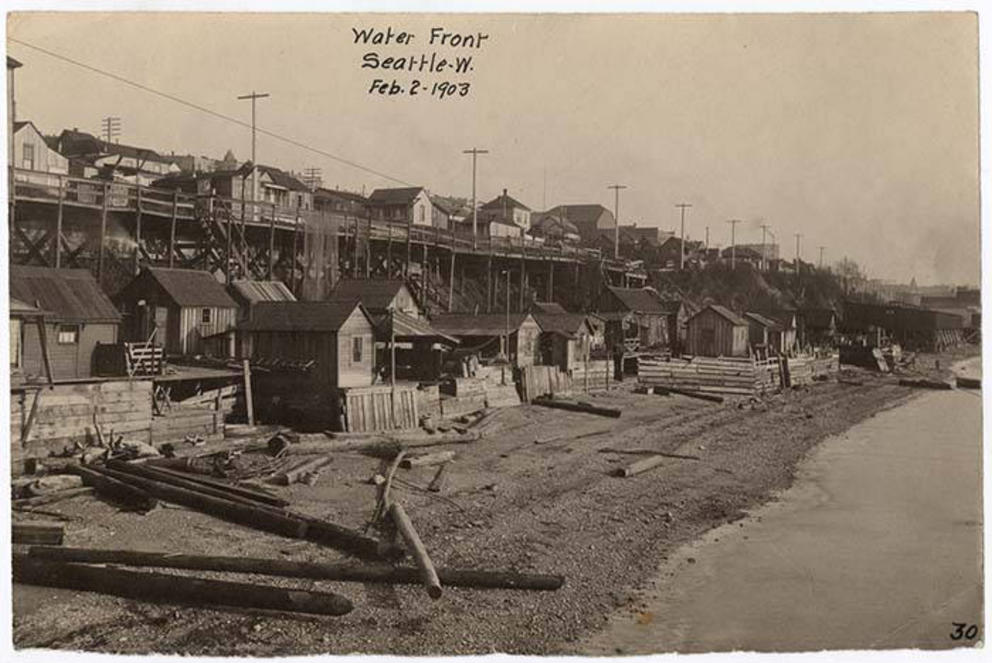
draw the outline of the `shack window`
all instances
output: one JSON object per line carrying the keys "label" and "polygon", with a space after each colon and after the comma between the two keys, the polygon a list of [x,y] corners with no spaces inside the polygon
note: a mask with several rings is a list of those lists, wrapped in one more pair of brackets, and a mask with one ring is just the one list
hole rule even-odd
{"label": "shack window", "polygon": [[59,325],[57,329],[57,344],[62,345],[70,345],[78,343],[79,328],[78,325]]}
{"label": "shack window", "polygon": [[211,316],[212,312],[210,308],[203,308],[201,314],[201,321],[203,324],[207,324],[211,323]]}
{"label": "shack window", "polygon": [[22,147],[22,168],[30,170],[34,170],[35,166],[35,160],[34,145],[26,143]]}
{"label": "shack window", "polygon": [[355,336],[352,340],[352,363],[361,363],[363,360],[363,337],[359,336]]}

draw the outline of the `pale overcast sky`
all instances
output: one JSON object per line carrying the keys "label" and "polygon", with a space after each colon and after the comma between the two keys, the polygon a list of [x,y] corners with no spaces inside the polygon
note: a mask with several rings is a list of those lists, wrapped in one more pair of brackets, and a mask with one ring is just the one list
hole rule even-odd
{"label": "pale overcast sky", "polygon": [[[795,253],[795,233],[802,233],[803,257],[814,261],[822,244],[829,262],[848,256],[865,266],[873,277],[934,282],[977,283],[979,271],[979,185],[977,19],[968,13],[809,15],[333,15],[17,14],[8,21],[8,35],[223,113],[249,120],[249,104],[234,97],[256,90],[272,95],[259,103],[259,126],[444,195],[471,195],[471,160],[461,150],[475,146],[492,151],[479,161],[479,198],[486,201],[504,189],[535,210],[561,203],[614,203],[607,185],[622,182],[621,221],[676,229],[678,202],[691,202],[686,234],[701,240],[708,224],[712,244],[729,245],[729,218],[741,218],[738,242],[760,242],[762,220],[771,226],[787,258]],[[7,52],[25,64],[17,73],[18,116],[53,134],[71,126],[97,133],[103,116],[121,117],[124,142],[156,149],[221,157],[230,147],[241,160],[250,156],[250,131],[61,61],[10,41]],[[360,190],[399,185],[261,135],[258,161],[287,169],[322,168],[325,185]],[[360,68],[363,55],[374,49],[384,56],[473,56],[468,75],[373,71]],[[367,94],[376,77],[400,82],[469,81],[468,96],[434,100],[429,94],[385,96]],[[351,28],[387,28],[413,32],[411,45],[355,45]],[[457,33],[490,35],[478,49],[430,47],[430,29],[437,25]]]}

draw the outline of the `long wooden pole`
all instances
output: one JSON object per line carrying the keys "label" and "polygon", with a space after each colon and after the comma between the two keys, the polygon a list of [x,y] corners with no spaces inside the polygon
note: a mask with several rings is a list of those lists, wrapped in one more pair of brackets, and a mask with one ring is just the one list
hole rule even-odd
{"label": "long wooden pole", "polygon": [[169,259],[168,264],[170,269],[174,267],[175,247],[175,241],[178,207],[178,190],[175,190],[173,194],[173,201],[170,225],[169,254]]}
{"label": "long wooden pole", "polygon": [[427,590],[429,596],[436,600],[441,597],[443,592],[439,578],[432,562],[421,540],[412,523],[402,507],[397,501],[389,504],[389,515],[403,539],[410,548],[421,575],[421,579]]}
{"label": "long wooden pole", "polygon": [[353,608],[351,601],[338,594],[245,583],[239,583],[150,572],[144,572],[53,561],[21,554],[13,556],[13,576],[15,582],[36,585],[88,591],[144,600],[228,606],[330,615],[348,614]]}
{"label": "long wooden pole", "polygon": [[139,183],[136,188],[136,217],[135,236],[134,259],[134,265],[133,270],[136,275],[140,271],[140,250],[142,238],[142,189]]}
{"label": "long wooden pole", "polygon": [[[322,580],[400,584],[420,584],[422,580],[420,568],[348,563],[305,562],[292,560],[225,556],[198,555],[128,550],[90,549],[55,546],[32,546],[27,553],[33,558],[92,564],[112,564],[256,574]],[[440,568],[435,571],[443,585],[475,588],[553,591],[563,586],[565,579],[559,575],[520,573],[510,571],[455,569]]]}
{"label": "long wooden pole", "polygon": [[454,248],[452,245],[451,249],[449,275],[449,293],[447,309],[450,313],[453,309],[453,297],[455,273],[455,259],[456,253]]}
{"label": "long wooden pole", "polygon": [[105,182],[103,186],[103,192],[101,210],[101,220],[100,243],[98,257],[97,276],[98,282],[102,284],[104,263],[107,223],[109,196],[109,183]]}
{"label": "long wooden pole", "polygon": [[269,228],[269,237],[268,260],[267,279],[272,281],[274,269],[275,235],[276,205],[274,202],[271,207],[271,216]]}
{"label": "long wooden pole", "polygon": [[243,359],[243,373],[245,396],[247,424],[250,426],[254,426],[253,396],[252,391],[250,361],[247,359]]}
{"label": "long wooden pole", "polygon": [[[48,381],[50,387],[54,388],[54,379],[50,356],[47,334],[47,327],[43,316],[40,315],[36,317],[36,321],[38,328],[42,354],[43,363]],[[41,308],[40,301],[35,301],[36,308]]]}
{"label": "long wooden pole", "polygon": [[65,184],[62,175],[58,176],[59,187],[56,226],[55,249],[55,269],[61,268],[62,226],[63,228],[63,206],[65,194]]}

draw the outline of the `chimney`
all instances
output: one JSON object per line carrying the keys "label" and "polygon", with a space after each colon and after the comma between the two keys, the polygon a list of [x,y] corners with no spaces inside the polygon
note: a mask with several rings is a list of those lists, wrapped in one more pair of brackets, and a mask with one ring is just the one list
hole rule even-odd
{"label": "chimney", "polygon": [[508,189],[504,188],[502,193],[505,198],[507,195],[507,190]]}

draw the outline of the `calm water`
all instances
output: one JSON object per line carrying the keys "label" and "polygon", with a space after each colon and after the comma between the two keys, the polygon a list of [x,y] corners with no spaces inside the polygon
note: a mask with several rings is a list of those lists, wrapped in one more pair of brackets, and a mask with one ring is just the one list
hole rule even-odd
{"label": "calm water", "polygon": [[[982,529],[981,436],[981,399],[978,391],[928,392],[906,404],[884,412],[825,442],[803,465],[797,483],[776,502],[759,509],[743,522],[721,527],[670,557],[643,598],[648,607],[616,614],[607,628],[589,639],[580,650],[599,654],[744,650],[786,651],[846,648],[945,648],[970,643],[966,638],[952,640],[953,622],[982,625],[981,543]],[[977,358],[958,368],[962,374],[979,375],[980,362]]]}

